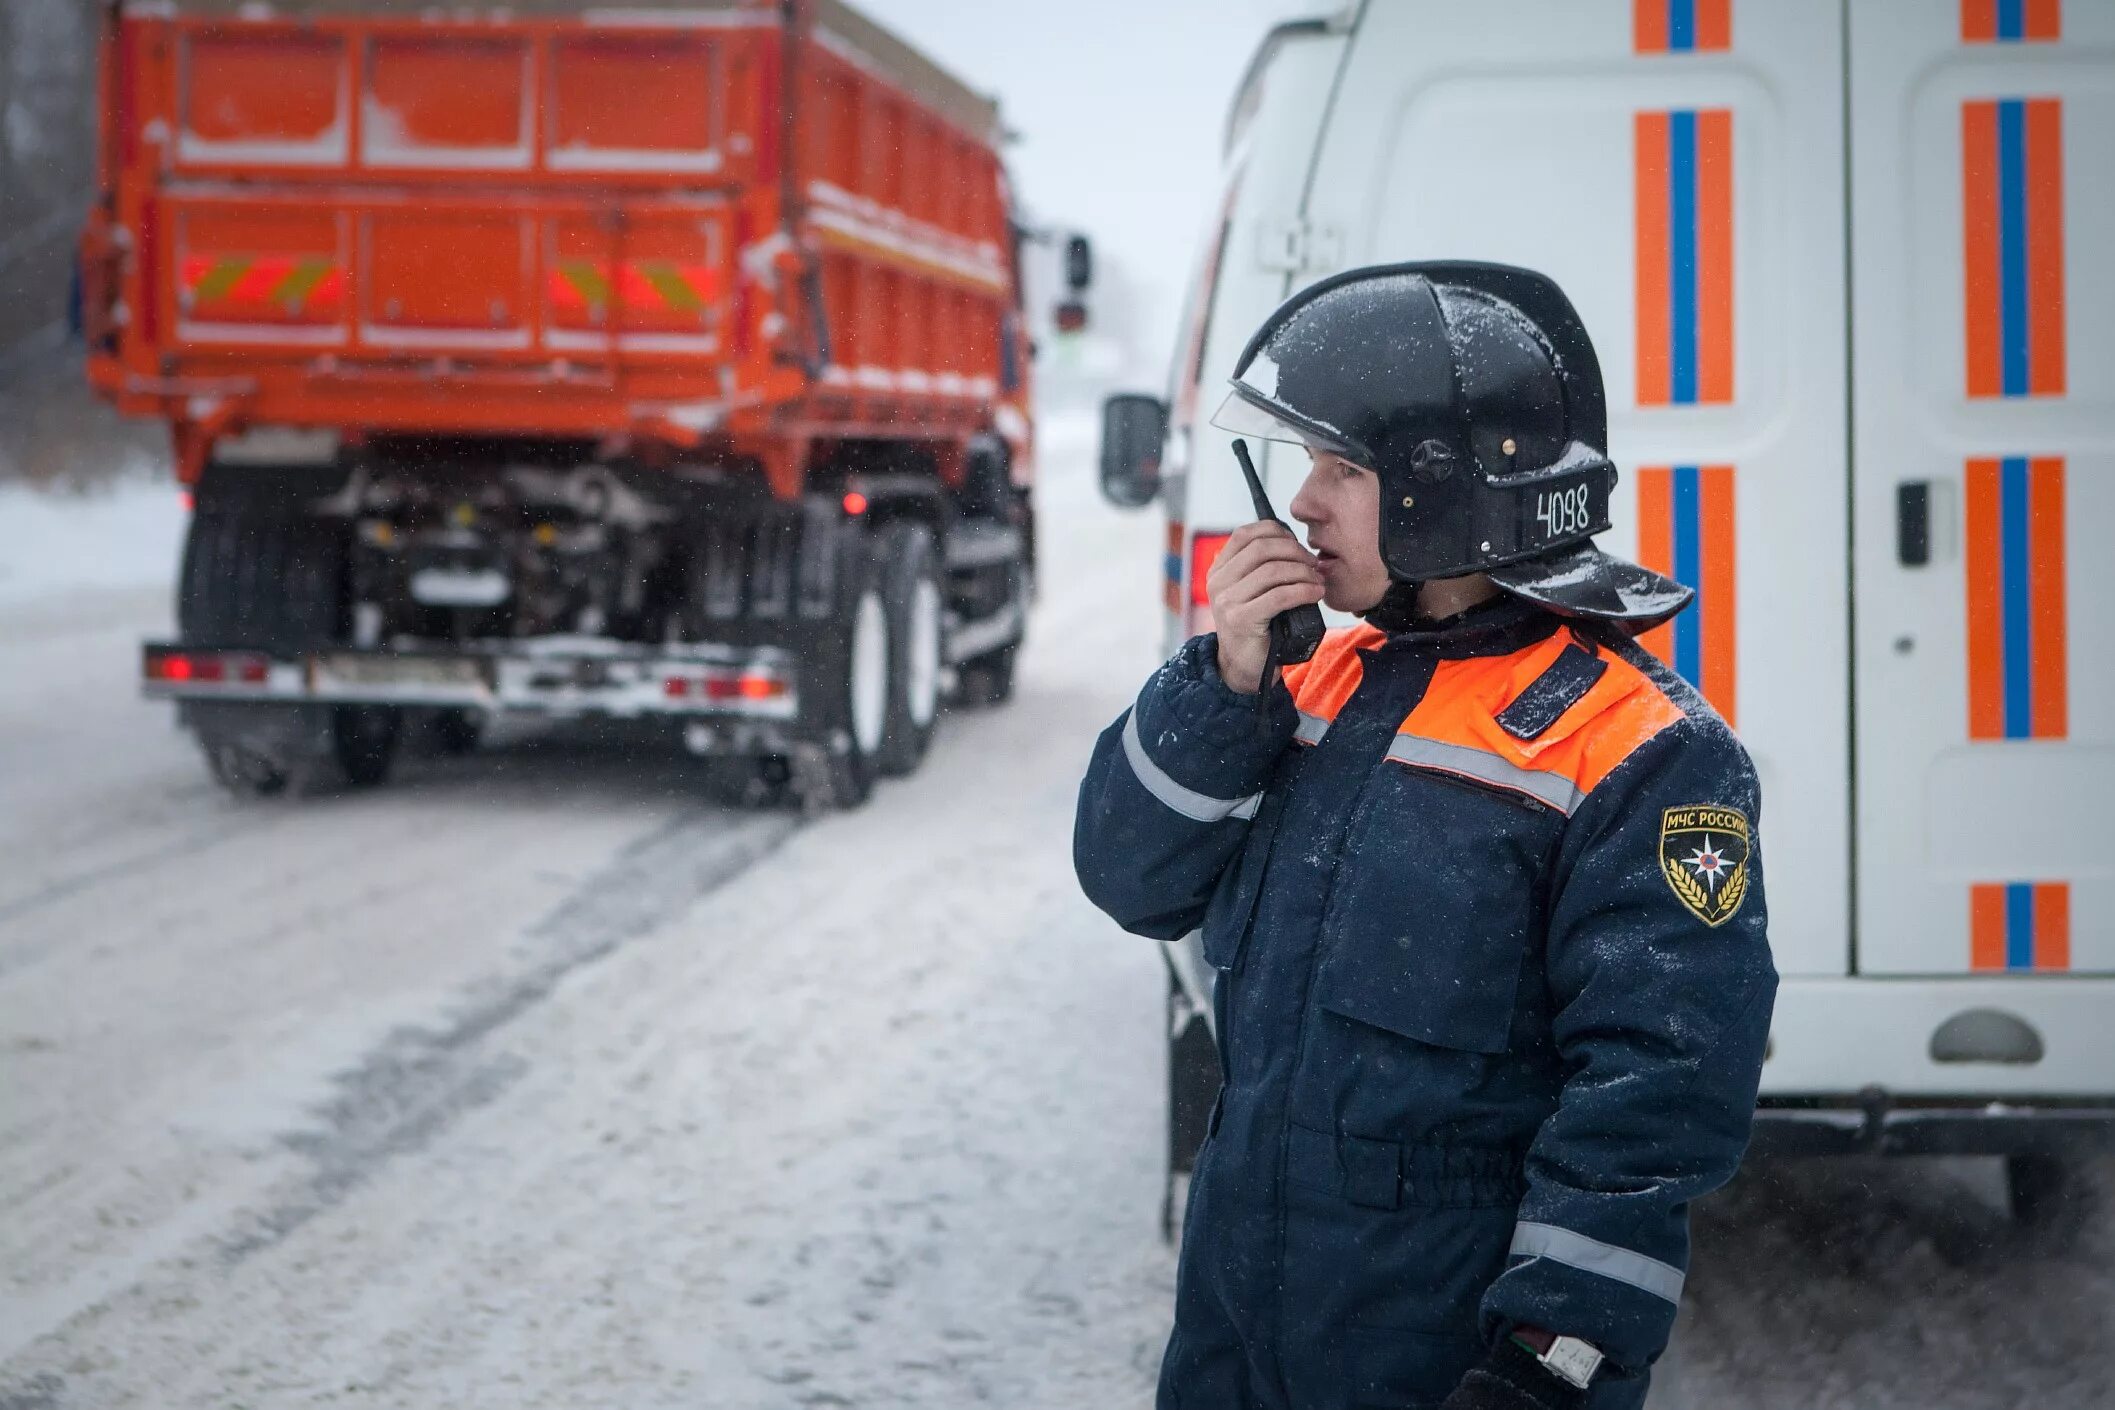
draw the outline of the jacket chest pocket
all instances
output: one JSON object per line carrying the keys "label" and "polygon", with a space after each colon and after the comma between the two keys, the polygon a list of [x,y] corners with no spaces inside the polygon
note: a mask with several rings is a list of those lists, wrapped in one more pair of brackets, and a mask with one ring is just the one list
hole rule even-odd
{"label": "jacket chest pocket", "polygon": [[1488,1054],[1507,1050],[1521,976],[1531,955],[1539,951],[1544,873],[1563,821],[1554,811],[1475,785],[1384,760],[1371,778],[1351,827],[1325,924],[1327,950],[1316,979],[1316,1003],[1331,1012],[1432,1046]]}

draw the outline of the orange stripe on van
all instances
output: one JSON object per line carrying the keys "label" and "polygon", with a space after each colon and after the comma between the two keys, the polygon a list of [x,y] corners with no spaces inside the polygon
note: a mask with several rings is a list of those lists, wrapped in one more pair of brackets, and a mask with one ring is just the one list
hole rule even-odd
{"label": "orange stripe on van", "polygon": [[2025,0],[2023,19],[2023,35],[2027,40],[2040,41],[2055,41],[2061,38],[2060,0]]}
{"label": "orange stripe on van", "polygon": [[2066,389],[2062,104],[2056,99],[2032,99],[2024,104],[2029,350],[2030,388],[2034,395],[2063,395]]}
{"label": "orange stripe on van", "polygon": [[1697,586],[1703,637],[1701,690],[1730,726],[1736,723],[1737,685],[1737,603],[1735,478],[1732,466],[1708,466],[1700,468],[1700,563],[1702,582]]}
{"label": "orange stripe on van", "polygon": [[1634,115],[1635,234],[1636,400],[1639,405],[1667,405],[1672,399],[1672,313],[1668,296],[1671,273],[1670,224],[1669,115],[1665,112],[1639,112]]}
{"label": "orange stripe on van", "polygon": [[2004,738],[2001,509],[2000,502],[2000,461],[1991,457],[1968,460],[1965,477],[1965,609],[1968,681],[1968,736],[1976,741]]}
{"label": "orange stripe on van", "polygon": [[[1638,563],[1667,576],[1673,573],[1673,552],[1671,475],[1667,467],[1642,467],[1638,473]],[[1662,660],[1671,659],[1673,650],[1673,629],[1671,624],[1663,624],[1644,633],[1638,638],[1640,645]]]}
{"label": "orange stripe on van", "polygon": [[1963,42],[1991,42],[1997,38],[1997,0],[1961,0],[1960,15],[1960,32]]}
{"label": "orange stripe on van", "polygon": [[1996,103],[1975,100],[1962,105],[1962,181],[1964,225],[1966,393],[1973,398],[2002,396],[2002,293],[2000,275],[1999,159]]}
{"label": "orange stripe on van", "polygon": [[2033,965],[2036,970],[2068,970],[2071,965],[2070,920],[2070,885],[2064,882],[2037,884],[2033,901],[2034,924]]}
{"label": "orange stripe on van", "polygon": [[2029,512],[2028,517],[2031,710],[2031,737],[2039,739],[2062,739],[2068,736],[2068,692],[2064,460],[2059,457],[2035,457],[2029,463]]}
{"label": "orange stripe on van", "polygon": [[1632,0],[1633,49],[1639,53],[1663,53],[1669,48],[1669,32],[1667,0]]}
{"label": "orange stripe on van", "polygon": [[1700,50],[1725,50],[1731,48],[1730,29],[1730,16],[1731,0],[1695,0],[1695,49]]}
{"label": "orange stripe on van", "polygon": [[2006,969],[2006,941],[2005,886],[1983,883],[1971,886],[1970,920],[1971,969],[1978,971],[2001,971]]}
{"label": "orange stripe on van", "polygon": [[1734,363],[1734,264],[1732,115],[1729,109],[1704,109],[1697,113],[1697,225],[1698,293],[1697,316],[1698,375],[1697,400],[1704,403],[1724,403],[1733,401]]}

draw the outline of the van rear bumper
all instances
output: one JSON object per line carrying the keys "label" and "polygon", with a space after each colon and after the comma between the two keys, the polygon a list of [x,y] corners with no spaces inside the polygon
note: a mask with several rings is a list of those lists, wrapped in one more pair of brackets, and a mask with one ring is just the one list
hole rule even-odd
{"label": "van rear bumper", "polygon": [[1816,1153],[1859,1151],[1944,1154],[2009,1154],[2115,1146],[2115,976],[2036,975],[1944,978],[1784,978],[1780,987],[1760,1090],[1754,1145],[1759,1152]]}
{"label": "van rear bumper", "polygon": [[1757,1109],[1749,1153],[1766,1157],[1846,1154],[1957,1155],[2056,1154],[2115,1151],[2115,1103],[2011,1103],[1899,1105],[1891,1095],[1874,1088],[1853,1104],[1780,1104],[1765,1100]]}

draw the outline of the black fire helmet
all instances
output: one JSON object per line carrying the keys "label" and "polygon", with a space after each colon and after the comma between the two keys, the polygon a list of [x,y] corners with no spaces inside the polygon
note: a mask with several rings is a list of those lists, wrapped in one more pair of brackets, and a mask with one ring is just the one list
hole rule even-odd
{"label": "black fire helmet", "polygon": [[1227,431],[1331,452],[1380,476],[1380,549],[1393,577],[1409,584],[1485,572],[1505,591],[1565,615],[1612,620],[1636,633],[1665,621],[1689,603],[1693,591],[1659,574],[1599,550],[1590,539],[1607,528],[1616,470],[1607,455],[1606,404],[1597,355],[1577,311],[1552,279],[1528,269],[1488,263],[1437,261],[1362,268],[1320,281],[1287,300],[1249,341],[1213,425]]}

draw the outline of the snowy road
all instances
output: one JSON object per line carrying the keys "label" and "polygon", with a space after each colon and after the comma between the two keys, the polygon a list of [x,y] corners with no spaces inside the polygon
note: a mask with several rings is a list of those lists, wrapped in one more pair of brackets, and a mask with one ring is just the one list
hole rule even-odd
{"label": "snowy road", "polygon": [[[1014,705],[951,719],[925,769],[858,812],[812,823],[708,808],[681,759],[590,739],[517,739],[470,760],[415,759],[386,791],[248,808],[219,797],[166,713],[132,697],[133,644],[163,624],[167,591],[79,573],[60,591],[0,605],[0,1410],[218,1406],[1141,1406],[1148,1403],[1171,1297],[1172,1259],[1158,1244],[1161,980],[1152,946],[1114,934],[1076,893],[1067,850],[1072,792],[1092,734],[1125,702],[1152,657],[1159,524],[1094,504],[1079,454],[1047,496],[1047,586]],[[2097,1202],[2067,1239],[2029,1239],[2004,1229],[1974,1164],[1798,1166],[1752,1173],[1705,1209],[1689,1306],[1655,1406],[2082,1406],[2115,1403],[2115,1180],[2097,1167]]]}

